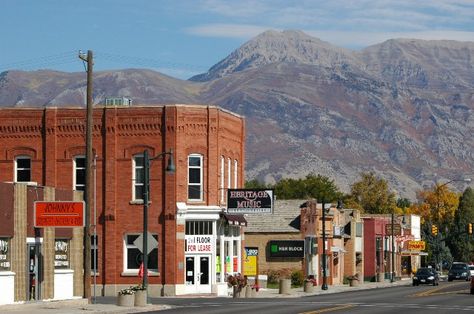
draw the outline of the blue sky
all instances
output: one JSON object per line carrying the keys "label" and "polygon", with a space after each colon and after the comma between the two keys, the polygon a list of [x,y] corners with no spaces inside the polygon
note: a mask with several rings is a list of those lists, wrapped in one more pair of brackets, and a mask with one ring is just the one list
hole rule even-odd
{"label": "blue sky", "polygon": [[466,41],[474,41],[474,0],[332,0],[318,1],[241,0],[235,1],[213,0],[148,0],[85,0],[77,1],[55,0],[0,0],[0,72],[13,69],[27,70],[48,69],[70,72],[84,71],[83,65],[77,57],[78,50],[93,50],[95,58],[94,70],[134,68],[145,68],[152,69],[177,78],[186,79],[193,75],[204,72],[251,38],[268,29],[281,30],[289,29],[300,30],[338,46],[354,49],[358,49],[393,38],[444,39]]}

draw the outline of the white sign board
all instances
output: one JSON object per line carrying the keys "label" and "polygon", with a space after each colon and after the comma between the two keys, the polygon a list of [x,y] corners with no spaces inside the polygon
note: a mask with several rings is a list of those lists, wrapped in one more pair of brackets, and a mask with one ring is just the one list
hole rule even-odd
{"label": "white sign board", "polygon": [[210,253],[214,251],[214,241],[213,236],[209,235],[186,235],[185,237],[186,243],[185,248],[185,252],[190,253]]}

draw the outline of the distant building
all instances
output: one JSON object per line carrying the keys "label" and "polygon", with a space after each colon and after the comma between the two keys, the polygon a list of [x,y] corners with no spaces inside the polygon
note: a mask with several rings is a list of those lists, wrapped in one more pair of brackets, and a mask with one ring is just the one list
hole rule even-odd
{"label": "distant building", "polygon": [[131,106],[132,104],[132,99],[125,97],[107,97],[104,102],[105,106]]}

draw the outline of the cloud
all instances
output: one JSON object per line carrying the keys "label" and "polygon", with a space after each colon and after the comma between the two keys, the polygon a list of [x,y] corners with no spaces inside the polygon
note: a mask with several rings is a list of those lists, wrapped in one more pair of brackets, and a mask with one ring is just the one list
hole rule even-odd
{"label": "cloud", "polygon": [[201,25],[186,29],[186,32],[191,34],[208,37],[215,37],[234,38],[249,39],[271,28],[271,27],[258,26],[254,25],[228,24],[209,24],[205,25]]}

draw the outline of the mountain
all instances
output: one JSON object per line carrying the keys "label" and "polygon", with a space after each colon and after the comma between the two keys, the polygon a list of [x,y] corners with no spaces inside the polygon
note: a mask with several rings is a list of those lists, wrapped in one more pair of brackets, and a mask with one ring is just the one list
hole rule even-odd
{"label": "mountain", "polygon": [[[416,190],[424,186],[474,173],[473,111],[474,107],[474,43],[467,42],[394,39],[357,51],[340,48],[298,31],[267,31],[249,41],[204,73],[184,82],[152,71],[132,69],[117,71],[98,72],[94,74],[94,100],[99,103],[105,96],[129,96],[138,104],[165,103],[192,103],[215,104],[245,116],[247,128],[246,171],[248,180],[255,177],[270,183],[282,177],[300,177],[312,172],[329,176],[346,192],[362,171],[374,171],[389,181],[392,188],[405,197],[414,198]],[[13,106],[83,105],[85,92],[85,75],[81,73],[66,73],[47,71],[26,72],[11,71],[0,74],[0,105]]]}

